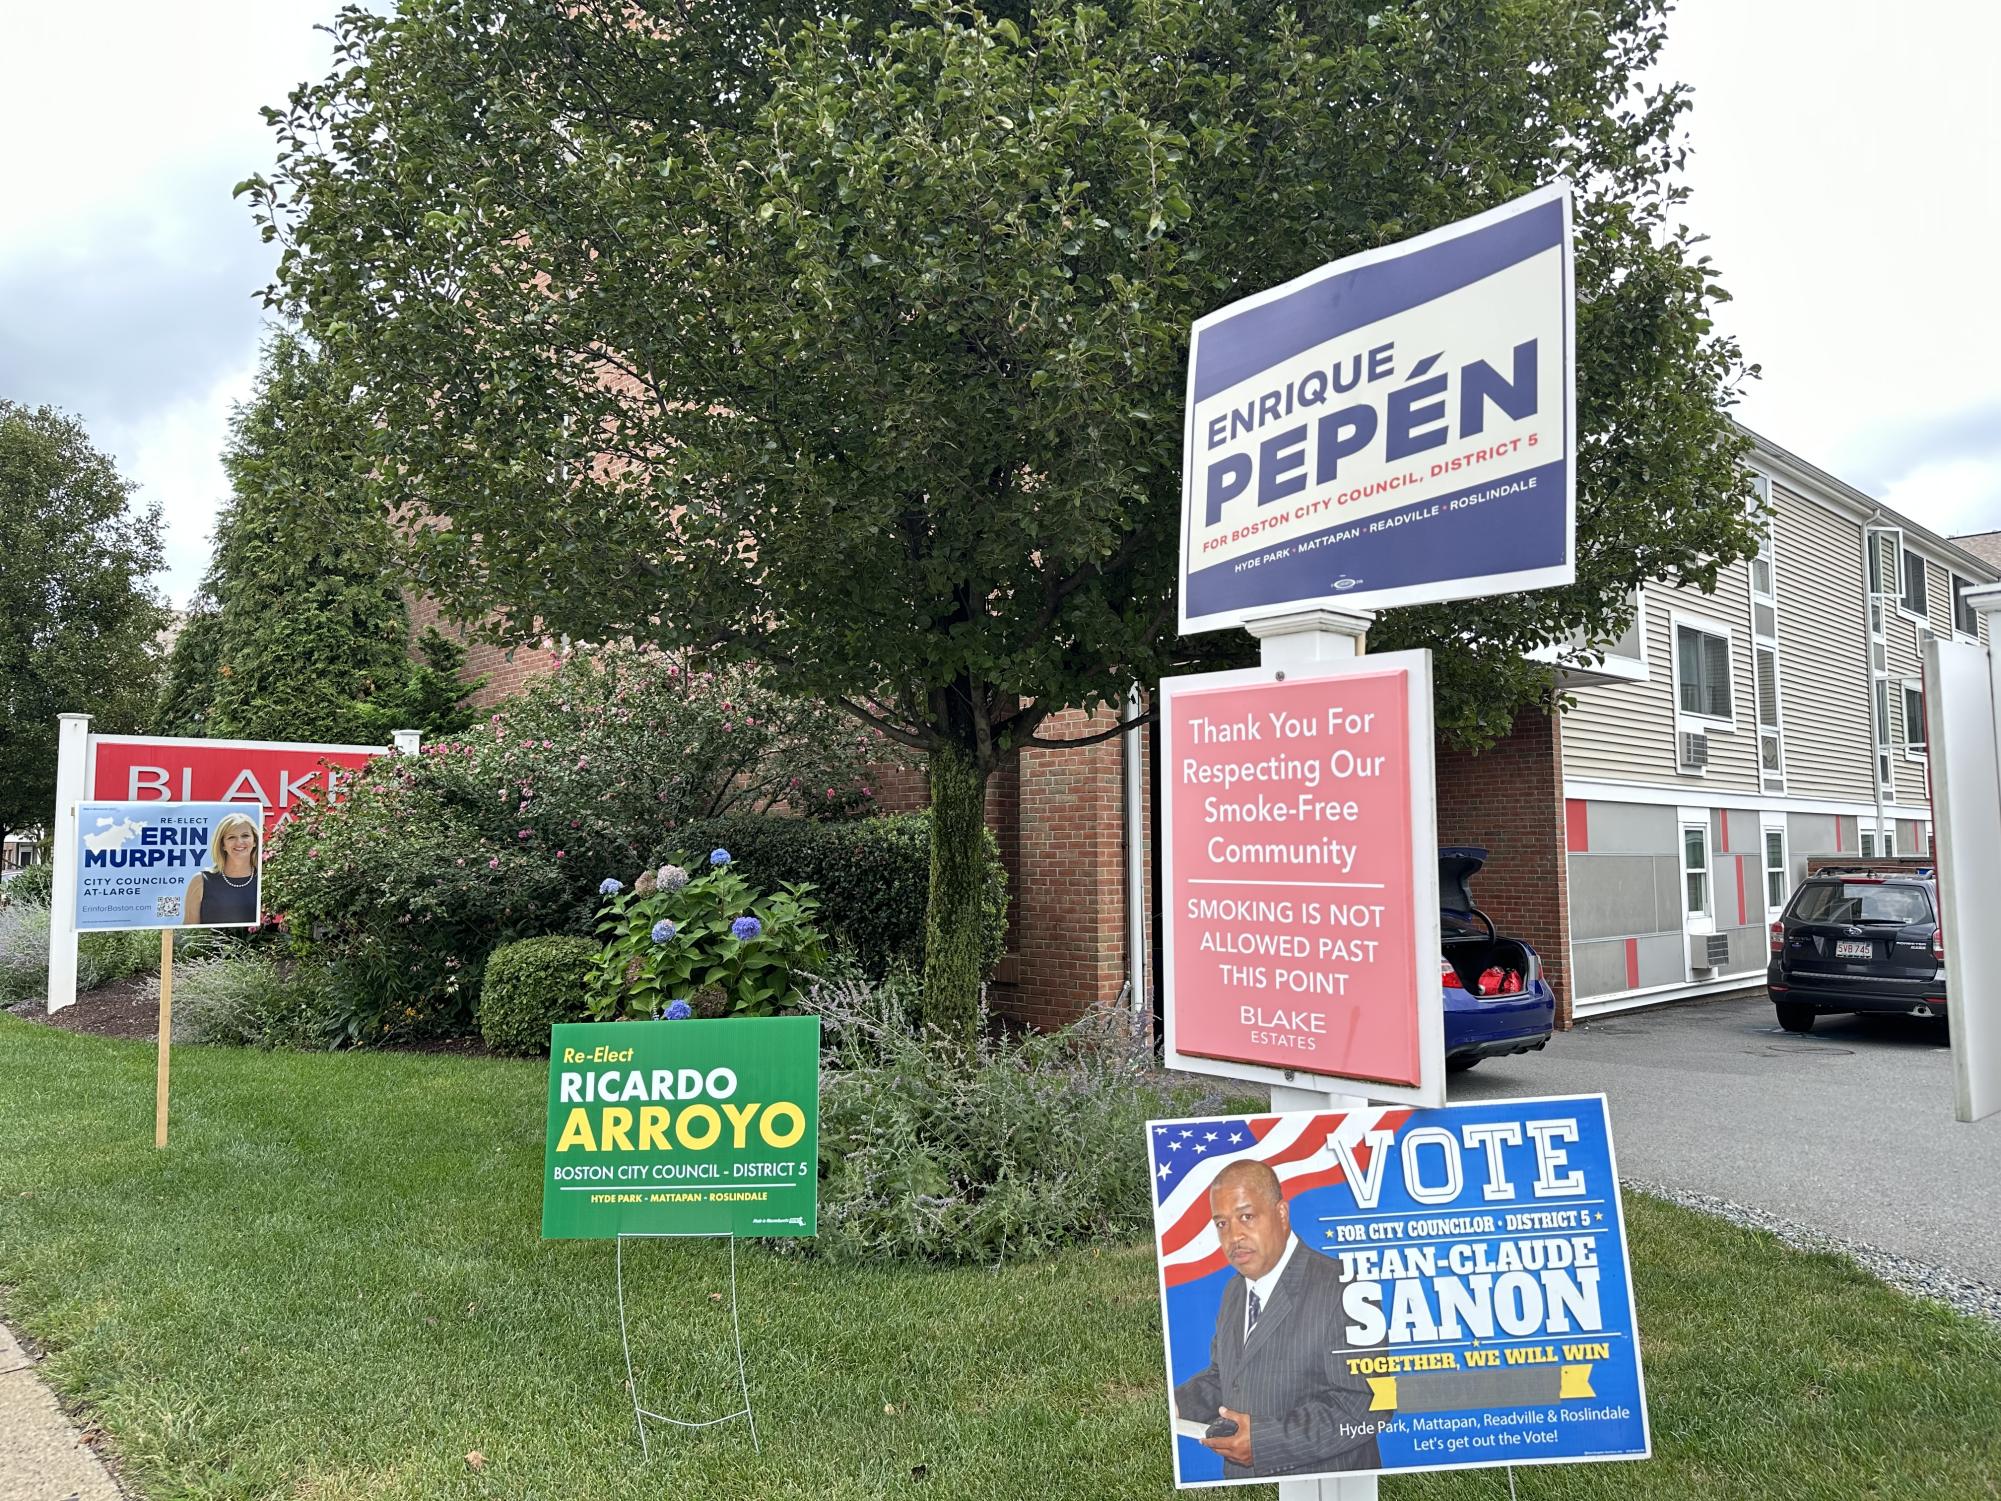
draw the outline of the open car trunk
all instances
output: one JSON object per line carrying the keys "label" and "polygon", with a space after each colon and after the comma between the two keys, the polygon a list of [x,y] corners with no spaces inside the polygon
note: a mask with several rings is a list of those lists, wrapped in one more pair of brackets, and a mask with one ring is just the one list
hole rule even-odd
{"label": "open car trunk", "polygon": [[1526,985],[1530,977],[1529,952],[1526,945],[1515,939],[1479,937],[1446,938],[1443,946],[1444,954],[1458,975],[1464,988],[1477,994],[1478,977],[1488,968],[1497,967],[1503,971],[1514,970]]}

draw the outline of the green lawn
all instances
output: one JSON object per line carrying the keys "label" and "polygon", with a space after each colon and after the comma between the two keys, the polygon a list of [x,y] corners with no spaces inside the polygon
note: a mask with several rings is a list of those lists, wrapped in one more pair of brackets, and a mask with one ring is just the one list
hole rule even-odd
{"label": "green lawn", "polygon": [[[532,1064],[395,1054],[291,1055],[189,1048],[176,1051],[172,1148],[151,1149],[152,1049],[63,1033],[0,1016],[0,1280],[7,1315],[53,1351],[47,1373],[66,1397],[90,1403],[146,1497],[451,1498],[565,1498],[1161,1497],[1170,1491],[1155,1277],[1144,1249],[1078,1253],[1011,1270],[836,1267],[747,1248],[739,1255],[745,1339],[764,1452],[753,1456],[743,1425],[655,1437],[653,1463],[641,1465],[624,1396],[609,1243],[542,1243],[537,1236],[544,1073]],[[1517,1470],[1520,1497],[1967,1498],[2001,1497],[2001,1333],[1893,1294],[1851,1268],[1644,1198],[1627,1200],[1657,1456],[1652,1462]],[[649,1245],[627,1256],[643,1397],[658,1411],[704,1416],[732,1406],[721,1247]],[[1386,1480],[1386,1498],[1505,1497],[1503,1473]]]}

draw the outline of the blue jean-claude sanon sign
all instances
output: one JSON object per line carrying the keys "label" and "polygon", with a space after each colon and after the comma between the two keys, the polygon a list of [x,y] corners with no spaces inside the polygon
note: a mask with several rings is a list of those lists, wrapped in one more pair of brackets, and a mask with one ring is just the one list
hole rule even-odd
{"label": "blue jean-claude sanon sign", "polygon": [[1559,184],[1431,234],[1338,261],[1196,322],[1191,341],[1184,462],[1180,618],[1185,633],[1316,607],[1348,610],[1461,599],[1574,581],[1574,377],[1570,198]]}
{"label": "blue jean-claude sanon sign", "polygon": [[1646,1457],[1650,1446],[1631,1277],[1606,1103],[1601,1095],[1488,1102],[1430,1110],[1391,1107],[1148,1123],[1177,1484],[1194,1486],[1361,1473]]}

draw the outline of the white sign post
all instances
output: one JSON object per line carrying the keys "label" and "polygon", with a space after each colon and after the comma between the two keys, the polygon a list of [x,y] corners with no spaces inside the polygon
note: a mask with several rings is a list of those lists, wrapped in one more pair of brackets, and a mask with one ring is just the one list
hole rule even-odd
{"label": "white sign post", "polygon": [[[1969,1124],[2001,1110],[2001,925],[1994,920],[1995,893],[2001,892],[2001,701],[2001,662],[1992,647],[1933,638],[1924,646],[1925,692],[1938,890],[1945,947],[1955,1118]],[[1989,623],[1989,639],[2001,624],[2001,584],[1968,593],[1967,598]]]}
{"label": "white sign post", "polygon": [[[1183,633],[1243,627],[1260,637],[1262,666],[1274,682],[1359,659],[1375,607],[1483,596],[1565,584],[1575,579],[1575,376],[1570,196],[1560,182],[1461,223],[1331,264],[1207,315],[1190,332],[1178,610]],[[1381,897],[1414,909],[1395,914],[1426,952],[1412,981],[1420,1040],[1397,1083],[1370,1089],[1414,1105],[1444,1103],[1443,1018],[1438,962],[1435,849],[1403,851],[1428,873]],[[1221,993],[1176,997],[1171,933],[1183,914],[1168,912],[1169,970],[1161,979],[1171,1063],[1270,1084],[1273,1111],[1363,1110],[1368,1095],[1330,1091],[1308,1066],[1291,1073],[1226,1046],[1189,1058],[1176,1007],[1229,1005]],[[1411,837],[1428,844],[1436,836],[1429,700],[1408,710],[1427,742],[1411,749],[1402,785]],[[1374,1476],[1280,1481],[1280,1501],[1375,1501]],[[1169,803],[1163,846],[1174,847],[1178,821],[1202,812],[1202,797]],[[1428,659],[1412,677],[1429,687]],[[1164,757],[1164,783],[1179,773]]]}

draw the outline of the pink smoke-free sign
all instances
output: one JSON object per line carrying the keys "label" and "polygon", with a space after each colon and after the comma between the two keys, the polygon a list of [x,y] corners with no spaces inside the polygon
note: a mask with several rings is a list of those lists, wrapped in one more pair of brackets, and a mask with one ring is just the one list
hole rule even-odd
{"label": "pink smoke-free sign", "polygon": [[[1423,986],[1438,991],[1437,955],[1423,974],[1418,949],[1420,901],[1413,805],[1412,672],[1406,664],[1374,666],[1364,657],[1335,675],[1215,674],[1213,679],[1263,678],[1200,688],[1198,678],[1163,685],[1168,823],[1169,1004],[1171,1049],[1182,1055],[1415,1087],[1423,1077]],[[1429,839],[1429,757],[1423,765],[1424,835]]]}

